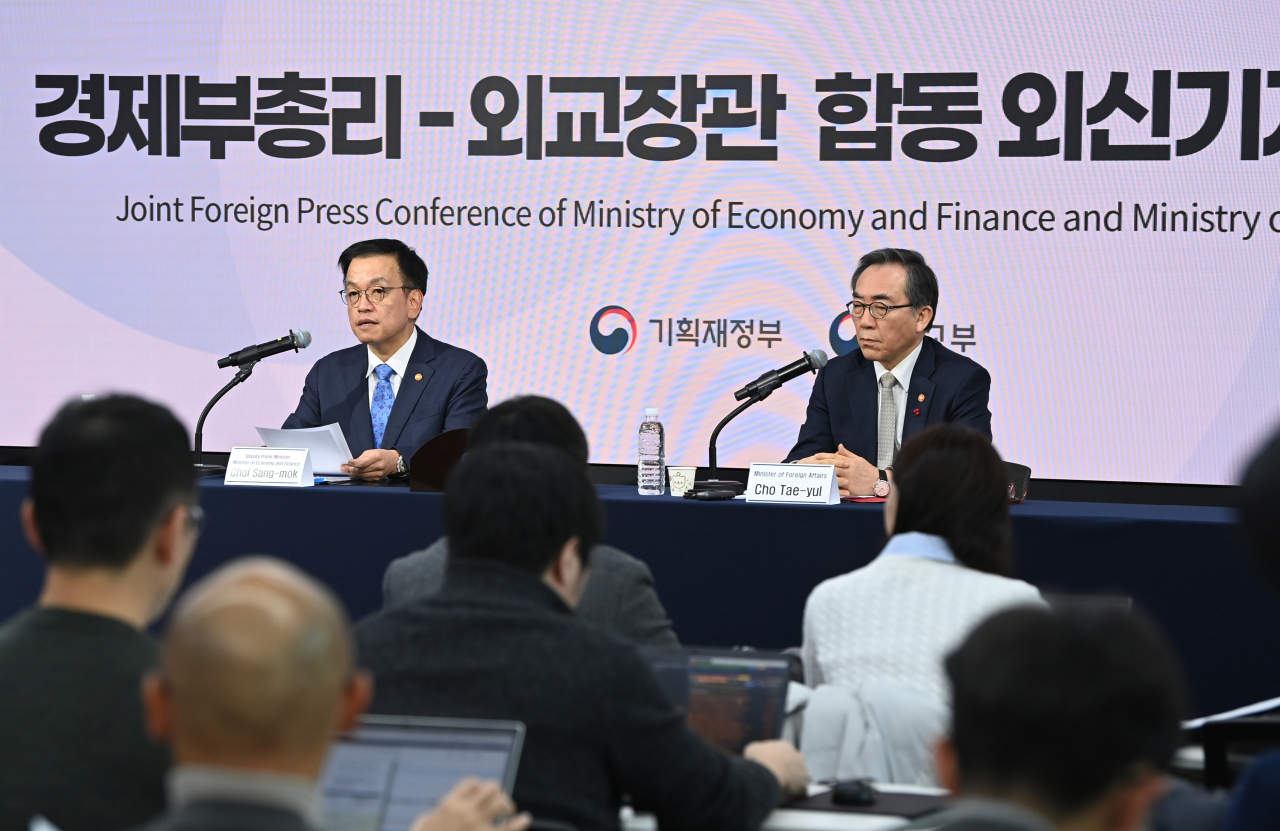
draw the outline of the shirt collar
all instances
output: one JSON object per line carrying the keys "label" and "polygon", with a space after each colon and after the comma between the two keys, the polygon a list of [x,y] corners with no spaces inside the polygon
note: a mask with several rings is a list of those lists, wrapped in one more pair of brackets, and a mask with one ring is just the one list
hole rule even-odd
{"label": "shirt collar", "polygon": [[892,536],[879,554],[878,558],[895,557],[912,557],[931,560],[953,565],[957,562],[946,540],[940,536],[918,532],[906,532]]}
{"label": "shirt collar", "polygon": [[909,387],[912,374],[924,342],[923,340],[892,370],[888,370],[879,362],[873,362],[877,383],[884,374],[891,371],[894,377],[905,392]]}
{"label": "shirt collar", "polygon": [[366,347],[369,361],[366,376],[371,375],[376,367],[384,363],[392,368],[396,376],[403,378],[418,338],[417,328],[414,324],[409,338],[388,360],[384,362],[375,355],[371,347]]}
{"label": "shirt collar", "polygon": [[260,805],[288,810],[299,814],[311,827],[320,828],[323,819],[321,795],[316,782],[303,776],[283,773],[252,771],[212,765],[181,765],[170,769],[166,781],[169,802],[172,807],[179,808],[188,803],[207,801],[230,801]]}

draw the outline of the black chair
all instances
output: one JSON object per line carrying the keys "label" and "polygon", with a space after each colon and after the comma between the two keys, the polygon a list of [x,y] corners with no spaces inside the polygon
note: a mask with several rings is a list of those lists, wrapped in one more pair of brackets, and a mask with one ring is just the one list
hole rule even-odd
{"label": "black chair", "polygon": [[1010,501],[1015,504],[1020,503],[1026,499],[1031,476],[1031,469],[1027,466],[1007,461],[1005,462],[1009,484],[1009,491]]}
{"label": "black chair", "polygon": [[443,432],[427,441],[411,458],[409,474],[410,490],[414,492],[442,492],[449,474],[467,451],[469,428],[460,428]]}

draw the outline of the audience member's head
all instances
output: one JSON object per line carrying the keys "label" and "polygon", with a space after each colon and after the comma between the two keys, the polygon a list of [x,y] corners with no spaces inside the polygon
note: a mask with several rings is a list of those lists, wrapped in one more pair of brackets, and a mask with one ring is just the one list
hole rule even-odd
{"label": "audience member's head", "polygon": [[588,463],[589,449],[587,437],[575,417],[559,402],[543,396],[527,395],[507,399],[479,416],[471,425],[468,441],[470,448],[477,449],[497,443],[520,442],[552,446],[566,453],[585,467]]}
{"label": "audience member's head", "polygon": [[1148,805],[1163,791],[1162,773],[1179,745],[1184,705],[1182,681],[1176,658],[1158,631],[1141,615],[1113,610],[1050,610],[1021,607],[995,615],[976,628],[946,660],[953,705],[951,736],[939,747],[939,772],[945,784],[966,795],[1005,799],[1033,809],[1057,825],[1114,830],[1141,827]]}
{"label": "audience member's head", "polygon": [[[289,774],[318,779],[334,735],[353,728],[371,699],[372,683],[367,673],[354,669],[354,645],[344,609],[327,588],[287,563],[267,557],[251,557],[230,563],[193,586],[176,607],[164,643],[160,670],[145,679],[144,696],[149,729],[156,737],[169,743],[177,766],[209,765],[257,773]],[[519,813],[497,783],[467,779],[455,787],[432,812],[418,817],[412,831],[524,831],[531,818]]]}
{"label": "audience member's head", "polygon": [[50,568],[42,601],[50,605],[98,605],[90,595],[110,588],[120,615],[141,626],[158,616],[178,586],[194,546],[202,514],[197,505],[197,484],[186,430],[165,407],[131,396],[114,395],[65,405],[43,431],[34,454],[29,495],[23,507],[23,523],[28,539],[44,558]]}
{"label": "audience member's head", "polygon": [[941,424],[928,428],[906,442],[894,459],[891,494],[884,507],[887,534],[918,532],[944,537],[959,563],[977,570],[1007,576],[1012,573],[1012,535],[1008,506],[1008,479],[1005,465],[987,438],[971,428],[952,424]]}
{"label": "audience member's head", "polygon": [[1247,549],[1275,587],[1280,590],[1280,529],[1274,517],[1280,505],[1280,433],[1277,433],[1250,462],[1237,496],[1242,535]]}
{"label": "audience member's head", "polygon": [[149,720],[154,734],[171,743],[176,762],[287,771],[313,777],[318,775],[327,747],[336,733],[351,727],[366,705],[372,688],[367,676],[353,669],[353,648],[344,611],[329,590],[287,563],[263,557],[243,559],[226,566],[192,586],[176,607],[163,645],[161,671],[147,680],[146,694]]}
{"label": "audience member's head", "polygon": [[604,522],[599,500],[582,466],[566,454],[551,447],[519,442],[485,446],[471,450],[452,472],[446,485],[442,510],[452,558],[494,561],[528,572],[546,581],[570,606],[575,606],[586,583],[590,549],[601,540]]}

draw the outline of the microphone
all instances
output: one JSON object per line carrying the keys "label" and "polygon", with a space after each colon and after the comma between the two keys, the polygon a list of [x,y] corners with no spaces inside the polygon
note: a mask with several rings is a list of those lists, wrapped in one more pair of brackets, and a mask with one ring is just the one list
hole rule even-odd
{"label": "microphone", "polygon": [[708,452],[710,479],[695,481],[694,488],[685,492],[685,498],[707,501],[732,499],[745,491],[745,483],[734,480],[718,480],[717,451],[716,445],[719,434],[728,423],[752,405],[767,398],[774,390],[786,382],[810,371],[816,372],[827,364],[828,358],[824,350],[816,349],[805,353],[801,359],[781,369],[767,372],[735,393],[735,400],[747,399],[719,422],[710,437]]}
{"label": "microphone", "polygon": [[734,393],[735,399],[740,401],[749,398],[755,401],[763,400],[784,383],[811,371],[815,373],[827,364],[828,358],[824,350],[816,349],[805,353],[802,358],[780,369],[767,372]]}
{"label": "microphone", "polygon": [[295,352],[300,349],[308,347],[312,341],[312,335],[306,330],[290,331],[289,335],[275,340],[244,348],[223,358],[218,361],[218,368],[224,368],[235,366],[240,367],[246,364],[254,363],[262,359],[291,349]]}

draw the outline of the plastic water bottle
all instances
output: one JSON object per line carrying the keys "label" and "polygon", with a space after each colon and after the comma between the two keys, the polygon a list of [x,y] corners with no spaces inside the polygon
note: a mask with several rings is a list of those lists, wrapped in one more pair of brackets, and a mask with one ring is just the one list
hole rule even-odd
{"label": "plastic water bottle", "polygon": [[643,495],[660,495],[664,493],[665,464],[665,452],[664,429],[658,418],[658,410],[654,408],[646,408],[644,412],[644,420],[639,430],[637,478],[638,484],[638,492]]}

